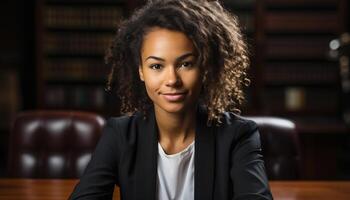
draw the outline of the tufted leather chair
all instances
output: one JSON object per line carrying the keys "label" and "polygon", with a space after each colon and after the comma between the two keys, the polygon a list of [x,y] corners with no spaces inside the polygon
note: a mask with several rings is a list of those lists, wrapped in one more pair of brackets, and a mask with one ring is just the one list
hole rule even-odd
{"label": "tufted leather chair", "polygon": [[10,137],[9,152],[8,171],[10,177],[31,178],[78,178],[83,172],[87,164],[99,138],[105,121],[102,117],[92,113],[73,111],[27,111],[21,113],[17,116],[12,129]]}
{"label": "tufted leather chair", "polygon": [[245,117],[256,122],[258,126],[261,137],[263,152],[267,174],[270,180],[288,180],[299,179],[301,174],[301,159],[299,139],[297,134],[296,125],[292,121],[285,119],[273,117],[260,116],[262,117]]}
{"label": "tufted leather chair", "polygon": [[[105,121],[101,116],[91,113],[72,111],[27,111],[18,115],[15,121],[10,138],[8,171],[11,177],[32,178],[78,178],[83,172],[87,164],[99,138]],[[269,117],[245,117],[256,122],[260,131],[264,157],[268,176],[270,180],[297,179],[300,177],[301,162],[300,164],[300,149],[295,124],[291,121],[285,119]]]}

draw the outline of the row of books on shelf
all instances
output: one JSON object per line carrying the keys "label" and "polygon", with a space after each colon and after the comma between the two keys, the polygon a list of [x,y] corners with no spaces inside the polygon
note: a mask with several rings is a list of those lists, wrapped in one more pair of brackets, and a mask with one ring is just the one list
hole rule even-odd
{"label": "row of books on shelf", "polygon": [[59,34],[55,33],[50,33],[46,35],[45,40],[44,51],[48,54],[79,54],[83,55],[100,54],[105,54],[107,47],[109,47],[113,39],[114,35],[112,31],[111,33],[64,33]]}
{"label": "row of books on shelf", "polygon": [[75,29],[80,28],[97,29],[101,28],[106,29],[115,29],[119,21],[122,19],[123,15],[122,6],[79,6],[48,6],[45,7],[44,20],[44,25],[49,28],[63,28]]}
{"label": "row of books on shelf", "polygon": [[336,63],[326,63],[328,62],[320,63],[298,63],[300,62],[293,63],[289,62],[287,63],[267,63],[264,69],[263,78],[268,84],[279,83],[302,83],[306,84],[310,83],[315,84],[325,84],[323,83],[332,84],[340,84],[338,80],[339,80],[339,71],[338,67]]}
{"label": "row of books on shelf", "polygon": [[112,5],[117,4],[124,3],[128,1],[126,0],[46,0],[46,3],[53,4],[84,4],[88,3],[90,4],[94,4],[96,3],[97,5],[104,4]]}
{"label": "row of books on shelf", "polygon": [[290,87],[276,88],[266,88],[263,94],[263,98],[264,106],[267,109],[278,111],[294,112],[297,111],[309,111],[311,115],[313,112],[320,113],[334,113],[338,111],[339,105],[341,101],[338,95],[336,90],[331,88],[314,88],[298,87],[288,86]]}
{"label": "row of books on shelf", "polygon": [[290,33],[297,32],[320,33],[320,32],[325,33],[334,33],[334,34],[338,33],[340,28],[339,23],[339,17],[337,12],[327,12],[329,11],[322,12],[318,11],[317,13],[310,11],[299,11],[287,12],[276,11],[267,13],[264,18],[265,30],[267,32],[278,32],[282,33],[285,32]]}
{"label": "row of books on shelf", "polygon": [[102,108],[105,104],[106,99],[106,95],[105,90],[103,86],[67,86],[54,85],[50,86],[47,86],[45,90],[44,98],[46,106],[54,108],[71,107],[80,108],[84,109],[90,107],[91,109],[96,108],[94,109]]}
{"label": "row of books on shelf", "polygon": [[296,6],[300,7],[311,6],[335,6],[338,4],[339,0],[263,0],[267,7],[268,6],[280,6],[289,7]]}
{"label": "row of books on shelf", "polygon": [[54,59],[50,59],[45,60],[43,67],[44,71],[44,75],[45,79],[50,79],[79,80],[101,80],[106,79],[108,73],[110,69],[107,65],[105,65],[102,59],[90,59],[88,58],[84,59],[67,58],[63,59],[58,60]]}
{"label": "row of books on shelf", "polygon": [[329,50],[329,42],[334,38],[331,36],[317,36],[313,35],[309,36],[303,36],[296,35],[292,36],[273,36],[267,37],[264,45],[266,50],[265,53],[267,58],[274,59],[274,58],[281,59],[297,58],[300,59],[323,59],[327,58]]}

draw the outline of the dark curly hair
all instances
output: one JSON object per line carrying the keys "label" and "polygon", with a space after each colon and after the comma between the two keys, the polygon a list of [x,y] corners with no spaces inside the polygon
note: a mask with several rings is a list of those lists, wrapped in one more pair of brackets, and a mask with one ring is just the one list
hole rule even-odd
{"label": "dark curly hair", "polygon": [[249,80],[246,73],[249,63],[246,43],[241,33],[237,18],[222,7],[218,1],[198,0],[154,0],[148,2],[145,6],[136,11],[130,18],[122,22],[119,26],[114,40],[105,57],[106,63],[111,66],[111,71],[108,76],[107,91],[116,91],[121,101],[121,113],[133,113],[138,110],[144,113],[153,104],[146,92],[144,83],[139,79],[138,70],[141,60],[141,48],[144,36],[153,28],[158,27],[181,32],[188,36],[193,43],[198,56],[197,61],[203,73],[203,87],[199,99],[200,104],[206,108],[208,112],[208,123],[215,122],[219,123],[223,112],[227,111],[231,112],[240,113],[239,106],[243,104],[244,98],[243,87],[249,85]]}

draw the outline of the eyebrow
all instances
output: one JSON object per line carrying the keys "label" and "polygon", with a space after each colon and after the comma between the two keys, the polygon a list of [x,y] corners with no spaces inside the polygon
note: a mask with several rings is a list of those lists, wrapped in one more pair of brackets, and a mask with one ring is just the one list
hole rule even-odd
{"label": "eyebrow", "polygon": [[[190,53],[186,53],[186,54],[179,56],[181,57],[176,58],[176,62],[177,62],[191,56],[195,56],[195,54],[191,52]],[[163,61],[166,61],[162,58],[154,56],[150,56],[146,58],[145,61],[147,61],[149,59],[153,59],[161,61],[165,62]]]}

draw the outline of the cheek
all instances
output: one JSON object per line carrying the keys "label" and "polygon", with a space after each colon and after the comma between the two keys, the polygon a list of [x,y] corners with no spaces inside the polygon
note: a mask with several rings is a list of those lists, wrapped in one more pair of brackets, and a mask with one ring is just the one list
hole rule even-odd
{"label": "cheek", "polygon": [[154,95],[155,97],[154,90],[152,89],[152,85],[151,85],[147,82],[145,80],[144,84],[145,82],[145,88],[148,96],[153,102],[154,100]]}
{"label": "cheek", "polygon": [[157,76],[148,77],[146,76],[144,81],[145,85],[148,95],[153,95],[153,93],[157,93],[159,90],[160,86],[160,82],[159,78],[155,77]]}

